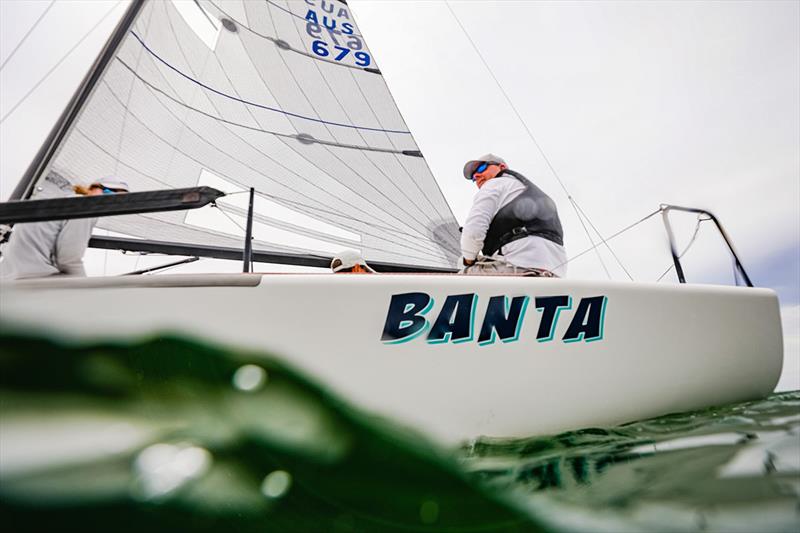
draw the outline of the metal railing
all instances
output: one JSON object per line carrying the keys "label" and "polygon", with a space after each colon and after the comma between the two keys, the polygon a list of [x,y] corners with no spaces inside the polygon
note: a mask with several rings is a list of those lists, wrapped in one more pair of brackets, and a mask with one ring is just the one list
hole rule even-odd
{"label": "metal railing", "polygon": [[738,256],[728,235],[717,218],[710,212],[703,209],[678,206],[666,204],[661,204],[661,210],[662,216],[669,240],[671,252],[677,276],[680,283],[686,283],[684,272],[680,260],[676,245],[673,231],[670,223],[669,216],[669,211],[679,211],[698,214],[707,216],[709,220],[713,221],[728,247],[733,258],[735,267],[748,287],[754,286],[750,278],[746,272]]}

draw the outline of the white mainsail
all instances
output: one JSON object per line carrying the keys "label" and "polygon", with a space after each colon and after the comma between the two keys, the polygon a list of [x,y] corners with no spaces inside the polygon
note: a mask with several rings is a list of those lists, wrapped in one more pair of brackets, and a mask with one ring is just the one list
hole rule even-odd
{"label": "white mainsail", "polygon": [[[87,182],[105,175],[121,175],[135,191],[209,185],[231,194],[255,188],[257,197],[254,225],[254,249],[328,255],[342,248],[357,248],[370,260],[433,267],[452,267],[458,256],[458,225],[398,110],[347,5],[339,1],[302,2],[219,0],[195,3],[145,2],[65,136],[36,178],[34,190]],[[245,214],[245,197],[235,195],[219,202],[220,209],[102,218],[97,227],[136,238],[197,245],[241,247]]]}

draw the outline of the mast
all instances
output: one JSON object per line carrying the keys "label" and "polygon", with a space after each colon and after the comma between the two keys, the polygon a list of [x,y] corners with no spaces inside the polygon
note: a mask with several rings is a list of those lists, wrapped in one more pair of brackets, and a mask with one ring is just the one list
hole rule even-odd
{"label": "mast", "polygon": [[87,73],[82,82],[66,107],[15,189],[8,200],[20,200],[29,198],[32,193],[33,185],[41,174],[46,168],[72,124],[81,111],[85,103],[96,84],[103,74],[144,4],[146,0],[132,0],[124,16],[122,17],[106,43],[101,53]]}

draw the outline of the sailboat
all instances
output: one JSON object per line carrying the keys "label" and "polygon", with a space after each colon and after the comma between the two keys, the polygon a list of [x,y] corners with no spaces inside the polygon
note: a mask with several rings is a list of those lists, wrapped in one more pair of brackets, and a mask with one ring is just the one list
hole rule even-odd
{"label": "sailboat", "polygon": [[[199,0],[194,6],[206,21],[200,28],[175,3],[134,0],[2,212],[17,214],[0,222],[38,221],[45,210],[54,218],[101,215],[97,227],[114,235],[92,238],[93,247],[244,260],[244,273],[37,279],[8,282],[1,287],[0,320],[3,329],[78,342],[130,340],[177,334],[221,346],[274,356],[360,408],[412,427],[448,445],[480,436],[518,437],[617,424],[670,413],[764,397],[774,389],[781,372],[783,351],[778,299],[772,290],[759,288],[457,275],[453,268],[459,257],[459,226],[401,115],[346,2],[328,0],[301,2]],[[359,249],[380,275],[252,274],[252,260],[325,267],[334,253],[345,248]],[[118,198],[51,199],[96,176],[123,176],[135,192]],[[683,279],[679,257],[672,246],[676,270]],[[748,277],[737,257],[736,264],[744,280]]]}

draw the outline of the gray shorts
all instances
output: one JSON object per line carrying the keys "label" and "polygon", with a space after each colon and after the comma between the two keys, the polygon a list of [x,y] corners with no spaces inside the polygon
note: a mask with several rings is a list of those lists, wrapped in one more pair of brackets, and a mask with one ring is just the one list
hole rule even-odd
{"label": "gray shorts", "polygon": [[520,276],[533,277],[540,277],[553,278],[558,277],[550,271],[543,269],[518,267],[505,262],[489,260],[481,260],[470,266],[466,267],[463,271],[464,274],[471,275],[511,274]]}

